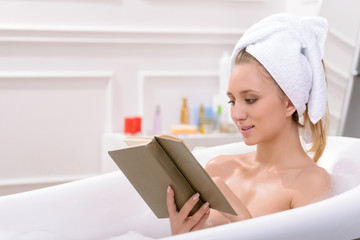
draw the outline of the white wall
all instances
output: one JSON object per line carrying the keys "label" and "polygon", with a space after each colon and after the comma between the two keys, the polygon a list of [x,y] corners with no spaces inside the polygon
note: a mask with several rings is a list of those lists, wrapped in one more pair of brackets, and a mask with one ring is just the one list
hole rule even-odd
{"label": "white wall", "polygon": [[[349,100],[349,94],[353,90],[347,88],[351,87],[349,84],[355,69],[355,61],[358,56],[355,56],[355,48],[360,49],[360,16],[359,12],[360,6],[360,1],[356,0],[348,0],[344,1],[332,0],[323,0],[323,5],[320,12],[320,15],[326,17],[329,23],[329,29],[324,58],[327,67],[328,83],[328,100],[331,117],[330,119],[331,125],[330,133],[334,135],[337,134],[343,134],[345,116],[348,110],[346,106]],[[359,104],[353,103],[353,109],[349,109],[349,111],[358,112]],[[356,127],[355,123],[352,127]],[[355,136],[349,134],[347,136]]]}
{"label": "white wall", "polygon": [[[243,31],[253,23],[270,14],[285,11],[284,0],[267,1],[263,0],[191,0],[174,1],[158,0],[15,0],[0,2],[0,181],[0,195],[68,181],[101,173],[101,139],[103,134],[122,131],[123,117],[144,113],[145,126],[151,117],[155,103],[165,104],[163,114],[176,121],[181,102],[169,94],[146,100],[139,95],[150,96],[156,92],[160,86],[171,92],[180,84],[182,89],[204,86],[203,92],[199,92],[198,100],[209,102],[208,94],[215,91],[219,80],[219,61],[224,52],[230,52]],[[197,93],[192,92],[189,97]]]}
{"label": "white wall", "polygon": [[320,10],[322,0],[287,0],[286,3],[286,11],[297,15],[303,16],[314,15],[318,15]]}
{"label": "white wall", "polygon": [[[200,103],[211,104],[211,94],[216,94],[220,79],[220,60],[225,52],[230,53],[234,45],[244,31],[252,24],[264,17],[274,13],[287,11],[301,15],[317,15],[319,0],[111,0],[13,0],[0,2],[0,195],[2,195],[69,181],[101,173],[101,160],[105,153],[102,149],[102,138],[104,134],[118,133],[123,130],[123,117],[142,114],[144,119],[144,129],[151,129],[151,120],[156,104],[160,104],[167,129],[170,123],[178,121],[182,96],[188,96],[191,107]],[[329,104],[332,117],[331,133],[336,135],[339,122],[348,73],[347,64],[351,64],[351,54],[355,44],[345,36],[350,26],[337,25],[337,16],[348,21],[347,10],[331,6],[340,2],[336,0],[324,0],[329,7],[319,13],[330,19],[330,30],[325,59],[329,64]],[[360,7],[354,7],[349,11],[355,11]],[[198,93],[187,89],[199,89]]]}

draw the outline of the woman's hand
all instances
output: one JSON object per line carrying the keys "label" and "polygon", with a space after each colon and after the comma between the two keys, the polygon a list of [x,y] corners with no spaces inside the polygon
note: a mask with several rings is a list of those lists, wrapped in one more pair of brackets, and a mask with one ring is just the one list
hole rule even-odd
{"label": "woman's hand", "polygon": [[191,216],[189,214],[199,199],[199,193],[194,194],[183,206],[179,212],[177,209],[174,198],[174,193],[173,189],[169,186],[167,190],[167,206],[169,214],[169,218],[171,227],[172,235],[198,230],[202,227],[206,220],[208,219],[210,211],[208,202],[203,205],[196,213]]}

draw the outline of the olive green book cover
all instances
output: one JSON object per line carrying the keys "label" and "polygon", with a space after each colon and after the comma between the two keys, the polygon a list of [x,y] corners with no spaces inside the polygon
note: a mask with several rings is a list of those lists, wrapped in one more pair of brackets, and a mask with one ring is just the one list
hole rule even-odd
{"label": "olive green book cover", "polygon": [[198,162],[182,140],[169,136],[161,136],[148,139],[132,137],[126,141],[130,147],[108,152],[111,157],[133,186],[158,218],[165,218],[169,217],[166,203],[166,190],[169,185],[175,190],[175,202],[179,210],[187,200],[196,192],[200,192],[200,199],[190,214],[192,215],[195,211],[199,209],[203,203],[209,202],[211,208],[235,215],[236,213],[208,174]]}

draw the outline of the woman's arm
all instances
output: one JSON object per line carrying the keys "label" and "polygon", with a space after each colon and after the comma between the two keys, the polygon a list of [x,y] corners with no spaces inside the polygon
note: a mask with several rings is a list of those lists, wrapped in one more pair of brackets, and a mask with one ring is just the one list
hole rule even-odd
{"label": "woman's arm", "polygon": [[327,173],[325,169],[316,166],[316,167],[309,168],[303,171],[295,180],[294,193],[293,198],[291,204],[291,208],[295,208],[316,202],[331,197],[331,182],[329,174]]}
{"label": "woman's arm", "polygon": [[[223,178],[230,177],[236,167],[232,159],[234,158],[224,155],[222,155],[210,160],[209,160],[205,167],[205,169],[212,178],[215,183],[238,215],[236,216],[219,211],[229,222],[234,222],[246,219],[252,218],[251,214],[246,207],[236,195],[229,187],[225,182]],[[218,219],[210,220],[215,223],[218,222],[225,222],[224,220]],[[215,218],[219,218],[218,214]],[[212,218],[212,216],[209,217]]]}
{"label": "woman's arm", "polygon": [[252,216],[248,209],[246,207],[241,201],[228,186],[220,177],[215,177],[213,178],[212,178],[225,197],[233,208],[237,214],[237,216],[236,216],[226,213],[219,211],[223,216],[231,222],[234,222],[252,218]]}

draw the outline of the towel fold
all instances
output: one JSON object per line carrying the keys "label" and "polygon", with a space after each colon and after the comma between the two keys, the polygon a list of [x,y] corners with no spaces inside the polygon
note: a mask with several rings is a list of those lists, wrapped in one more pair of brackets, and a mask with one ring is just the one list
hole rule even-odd
{"label": "towel fold", "polygon": [[303,114],[306,109],[306,104],[308,104],[308,111],[311,122],[315,124],[325,115],[326,109],[327,94],[324,68],[321,61],[323,57],[327,32],[328,28],[327,20],[321,17],[300,17],[290,14],[277,14],[266,18],[255,24],[247,30],[238,42],[235,47],[230,60],[230,71],[232,70],[236,56],[244,48],[263,65],[272,76],[297,109],[299,117]]}

